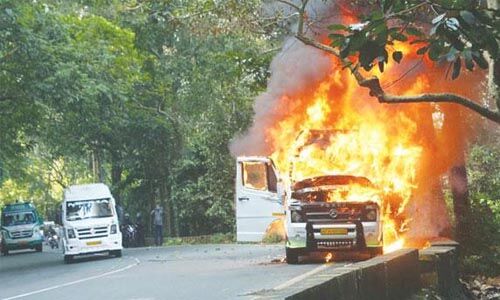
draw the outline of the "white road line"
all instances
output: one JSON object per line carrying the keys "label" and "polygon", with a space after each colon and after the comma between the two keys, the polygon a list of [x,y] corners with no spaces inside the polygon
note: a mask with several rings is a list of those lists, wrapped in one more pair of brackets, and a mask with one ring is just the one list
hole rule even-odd
{"label": "white road line", "polygon": [[316,268],[310,271],[291,279],[282,284],[279,285],[274,288],[274,290],[281,290],[286,288],[294,284],[303,280],[308,277],[313,275],[331,266],[332,265],[331,263],[327,263],[319,266]]}
{"label": "white road line", "polygon": [[139,259],[135,258],[134,257],[135,263],[126,266],[122,268],[104,273],[97,275],[84,278],[70,282],[65,283],[49,287],[18,295],[6,298],[0,299],[3,300],[10,300],[17,299],[37,294],[69,286],[88,281],[100,278],[121,272],[131,268],[139,264],[140,263]]}

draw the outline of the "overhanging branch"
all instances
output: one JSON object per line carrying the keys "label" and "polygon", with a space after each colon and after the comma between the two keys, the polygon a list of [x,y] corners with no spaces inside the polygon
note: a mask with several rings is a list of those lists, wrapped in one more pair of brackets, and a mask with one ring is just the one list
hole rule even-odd
{"label": "overhanging branch", "polygon": [[[323,44],[305,35],[304,30],[304,21],[306,17],[305,12],[305,5],[299,7],[295,5],[290,5],[298,10],[299,16],[298,30],[296,34],[296,38],[305,44],[311,46],[335,56],[340,59],[343,66],[349,69],[359,85],[370,90],[370,95],[377,98],[380,103],[396,104],[399,103],[454,103],[465,107],[494,122],[500,125],[500,112],[489,109],[488,107],[482,106],[471,99],[452,93],[429,93],[407,96],[402,96],[387,94],[381,86],[378,77],[365,78],[353,64],[347,59],[341,57],[338,50],[328,45]],[[287,1],[278,1],[286,4]],[[307,0],[301,3],[306,4]]]}

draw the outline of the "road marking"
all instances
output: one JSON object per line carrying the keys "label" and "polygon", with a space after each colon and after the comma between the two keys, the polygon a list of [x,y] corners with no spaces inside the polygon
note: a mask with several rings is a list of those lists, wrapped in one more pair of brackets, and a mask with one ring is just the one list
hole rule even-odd
{"label": "road marking", "polygon": [[310,271],[291,279],[282,284],[279,285],[272,289],[277,290],[281,290],[286,288],[294,284],[303,280],[308,277],[313,275],[331,266],[333,264],[329,263],[328,263],[321,265],[314,269]]}
{"label": "road marking", "polygon": [[140,260],[134,257],[135,263],[126,266],[122,268],[104,273],[97,275],[84,278],[70,282],[65,283],[45,288],[26,293],[6,298],[0,300],[10,300],[17,299],[30,296],[41,293],[69,286],[88,281],[104,277],[110,275],[125,271],[139,264]]}
{"label": "road marking", "polygon": [[[324,264],[319,266],[303,274],[293,278],[271,289],[270,290],[270,291],[275,290],[281,290],[286,288],[294,284],[303,280],[308,277],[313,275],[331,266],[333,264],[331,263],[326,263]],[[251,300],[263,299],[261,295],[257,295],[253,297],[252,296]]]}

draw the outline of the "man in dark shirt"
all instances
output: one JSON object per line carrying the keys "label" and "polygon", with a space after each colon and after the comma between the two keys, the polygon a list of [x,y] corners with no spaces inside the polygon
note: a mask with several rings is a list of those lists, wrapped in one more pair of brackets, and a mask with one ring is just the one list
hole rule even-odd
{"label": "man in dark shirt", "polygon": [[163,210],[159,204],[157,204],[155,209],[151,210],[151,215],[153,219],[155,243],[156,246],[161,246],[163,243]]}

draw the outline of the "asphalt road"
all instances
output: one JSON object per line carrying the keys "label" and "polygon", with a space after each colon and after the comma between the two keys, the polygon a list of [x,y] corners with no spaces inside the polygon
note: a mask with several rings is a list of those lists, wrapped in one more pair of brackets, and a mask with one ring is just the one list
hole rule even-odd
{"label": "asphalt road", "polygon": [[344,266],[347,262],[326,264],[321,260],[311,260],[299,265],[288,265],[280,261],[285,253],[282,245],[232,244],[230,245],[190,245],[165,247],[125,249],[122,258],[110,258],[103,255],[82,258],[69,265],[63,263],[62,253],[44,248],[44,252],[20,251],[0,257],[0,300],[15,299],[121,299],[139,300],[156,299],[250,299],[260,291],[276,288],[285,288],[326,267]]}

